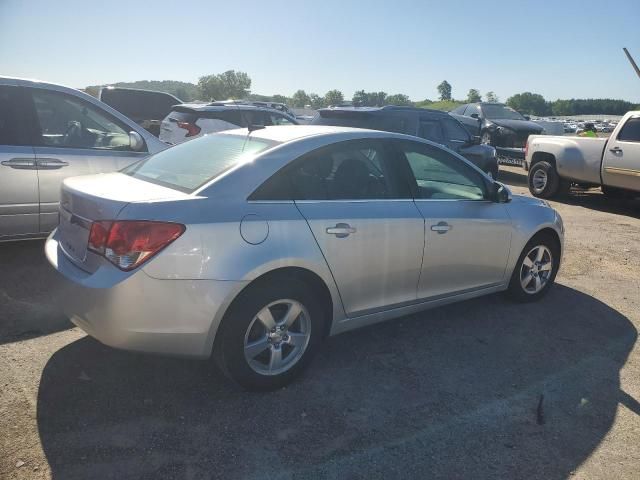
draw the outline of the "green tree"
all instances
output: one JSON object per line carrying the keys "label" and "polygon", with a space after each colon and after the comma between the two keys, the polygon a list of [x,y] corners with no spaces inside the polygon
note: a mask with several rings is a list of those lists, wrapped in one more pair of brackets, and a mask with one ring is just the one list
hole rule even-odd
{"label": "green tree", "polygon": [[486,101],[492,103],[498,103],[499,101],[499,97],[492,91],[490,91],[485,94]]}
{"label": "green tree", "polygon": [[309,97],[311,108],[316,109],[322,108],[327,106],[324,98],[319,96],[320,95],[313,93],[309,93]]}
{"label": "green tree", "polygon": [[279,103],[282,103],[288,105],[292,105],[292,99],[289,98],[283,95],[276,94],[272,96],[272,101]]}
{"label": "green tree", "polygon": [[340,104],[344,101],[344,97],[341,91],[335,89],[327,92],[324,97],[324,101],[325,105],[330,106],[335,106]]}
{"label": "green tree", "polygon": [[440,96],[439,97],[441,101],[448,101],[452,99],[452,88],[450,84],[445,80],[444,81],[440,83],[437,87]]}
{"label": "green tree", "polygon": [[521,113],[539,116],[543,116],[551,113],[551,109],[549,105],[541,95],[529,92],[524,92],[512,96],[507,99],[506,104]]}
{"label": "green tree", "polygon": [[467,102],[470,103],[476,103],[481,101],[481,97],[480,92],[476,89],[471,89],[468,91],[467,98]]}
{"label": "green tree", "polygon": [[409,106],[413,105],[408,96],[404,94],[393,94],[395,95],[390,95],[386,97],[385,102],[386,105]]}
{"label": "green tree", "polygon": [[240,99],[244,98],[250,93],[251,79],[245,72],[238,72],[230,70],[220,74],[204,76],[199,78],[198,87],[201,92],[202,98],[213,100]]}
{"label": "green tree", "polygon": [[292,97],[292,102],[294,107],[304,108],[306,105],[310,105],[311,101],[310,96],[306,94],[305,90],[297,90]]}

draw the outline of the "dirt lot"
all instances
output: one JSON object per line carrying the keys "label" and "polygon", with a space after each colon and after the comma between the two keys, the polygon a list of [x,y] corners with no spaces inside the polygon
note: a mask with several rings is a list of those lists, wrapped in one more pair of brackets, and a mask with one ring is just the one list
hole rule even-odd
{"label": "dirt lot", "polygon": [[[55,306],[56,276],[43,259],[41,242],[0,245],[0,479],[177,478],[545,478],[640,478],[640,352],[636,344],[640,315],[640,203],[611,202],[594,189],[554,205],[562,213],[567,231],[566,252],[556,288],[539,304],[515,305],[496,295],[438,309],[329,339],[305,377],[293,386],[270,394],[247,394],[231,386],[205,363],[125,353],[102,346],[69,324]],[[518,193],[525,192],[523,170],[508,167],[501,177]]]}

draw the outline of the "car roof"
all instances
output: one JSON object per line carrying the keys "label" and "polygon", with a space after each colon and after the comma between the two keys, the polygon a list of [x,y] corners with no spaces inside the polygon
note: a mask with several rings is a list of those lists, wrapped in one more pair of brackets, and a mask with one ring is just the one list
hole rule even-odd
{"label": "car roof", "polygon": [[264,106],[260,106],[248,104],[236,103],[232,103],[221,105],[213,105],[205,103],[183,103],[172,106],[172,110],[181,109],[188,109],[196,112],[217,111],[236,110],[257,111],[255,110],[283,113],[282,111]]}
{"label": "car roof", "polygon": [[341,107],[334,107],[319,109],[319,111],[324,112],[340,111],[351,112],[382,113],[381,114],[393,112],[413,112],[445,115],[448,113],[440,110],[439,110],[416,107],[387,105],[388,106],[376,107],[357,107],[353,106]]}
{"label": "car roof", "polygon": [[30,86],[49,87],[53,87],[56,89],[64,89],[79,90],[79,89],[60,84],[43,81],[36,79],[30,79],[17,77],[3,76],[0,75],[0,84],[4,85],[21,86],[26,87]]}
{"label": "car roof", "polygon": [[[383,131],[376,130],[347,127],[316,125],[283,125],[279,126],[268,126],[251,132],[252,137],[283,143],[290,142],[307,137],[316,136],[326,136],[346,134],[357,135],[364,137],[406,137],[406,135]],[[247,135],[248,128],[240,128],[221,132],[219,134],[238,135]]]}

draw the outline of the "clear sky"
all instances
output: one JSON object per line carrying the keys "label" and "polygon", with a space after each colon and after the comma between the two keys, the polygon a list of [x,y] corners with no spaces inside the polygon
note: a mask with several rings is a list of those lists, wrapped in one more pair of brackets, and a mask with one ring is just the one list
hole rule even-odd
{"label": "clear sky", "polygon": [[356,89],[408,94],[413,101],[437,97],[436,85],[446,78],[452,85],[454,98],[464,98],[469,88],[495,92],[503,100],[514,93],[529,91],[542,94],[548,100],[559,98],[620,98],[640,103],[640,82],[623,54],[622,47],[626,46],[640,63],[640,0],[597,1],[527,0],[441,0],[437,1],[405,0],[238,0],[234,1],[138,0],[79,1],[73,0],[0,0],[0,74],[41,79],[77,87],[133,80],[178,80],[196,82],[199,76],[233,69],[247,72],[252,79],[253,93],[290,95],[299,88],[322,95],[329,89],[338,88],[349,99]]}

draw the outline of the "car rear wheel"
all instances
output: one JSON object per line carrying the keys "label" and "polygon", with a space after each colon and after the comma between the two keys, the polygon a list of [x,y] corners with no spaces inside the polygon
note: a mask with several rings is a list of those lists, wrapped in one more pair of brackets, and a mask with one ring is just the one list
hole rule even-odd
{"label": "car rear wheel", "polygon": [[508,289],[509,296],[518,302],[529,302],[538,300],[548,292],[554,282],[559,266],[561,252],[557,241],[549,234],[542,233],[535,236],[529,241],[522,251],[512,275]]}
{"label": "car rear wheel", "polygon": [[306,368],[314,354],[323,336],[325,316],[322,306],[308,288],[300,280],[289,285],[285,282],[278,282],[256,285],[234,302],[223,319],[216,346],[220,351],[214,353],[214,357],[223,371],[233,380],[248,390],[272,390],[287,385]]}
{"label": "car rear wheel", "polygon": [[551,163],[544,161],[539,161],[530,168],[528,174],[528,184],[530,193],[536,197],[545,198],[550,198],[569,192],[570,183],[560,178],[555,168]]}

